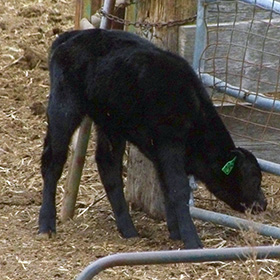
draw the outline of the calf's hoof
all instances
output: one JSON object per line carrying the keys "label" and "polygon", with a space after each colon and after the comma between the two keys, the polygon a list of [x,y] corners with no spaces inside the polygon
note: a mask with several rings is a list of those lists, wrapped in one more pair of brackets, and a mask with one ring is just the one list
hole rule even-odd
{"label": "calf's hoof", "polygon": [[137,237],[139,236],[137,230],[135,228],[131,228],[131,229],[123,231],[120,231],[121,234],[123,238],[128,238],[126,239],[131,238]]}
{"label": "calf's hoof", "polygon": [[181,236],[179,230],[178,231],[174,231],[170,232],[169,238],[172,240],[176,240],[174,241],[178,240],[181,240]]}
{"label": "calf's hoof", "polygon": [[55,232],[41,233],[39,232],[36,236],[36,238],[34,239],[39,240],[43,240],[56,239],[56,234]]}
{"label": "calf's hoof", "polygon": [[39,234],[46,235],[50,238],[54,235],[56,234],[56,218],[55,214],[51,215],[47,215],[44,213],[46,212],[41,210],[39,217],[39,223],[38,221],[39,227]]}
{"label": "calf's hoof", "polygon": [[184,241],[185,249],[203,249],[203,245],[201,241],[199,240],[201,239],[196,239],[198,240],[194,240],[192,241],[189,240],[185,242]]}

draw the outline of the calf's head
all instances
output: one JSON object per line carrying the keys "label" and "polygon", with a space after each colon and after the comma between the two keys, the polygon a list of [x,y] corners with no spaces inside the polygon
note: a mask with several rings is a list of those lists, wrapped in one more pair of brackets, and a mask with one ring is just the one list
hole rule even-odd
{"label": "calf's head", "polygon": [[265,211],[267,204],[265,197],[261,188],[261,184],[262,176],[260,167],[256,159],[253,154],[246,150],[241,148],[237,148],[231,152],[228,160],[220,171],[221,172],[220,176],[222,183],[220,187],[213,192],[215,196],[226,203],[235,210],[242,212],[248,209],[255,213]]}

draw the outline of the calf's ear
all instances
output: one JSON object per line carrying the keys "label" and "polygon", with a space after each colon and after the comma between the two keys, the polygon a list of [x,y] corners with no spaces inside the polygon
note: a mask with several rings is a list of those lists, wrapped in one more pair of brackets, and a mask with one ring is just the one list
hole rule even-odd
{"label": "calf's ear", "polygon": [[244,163],[246,159],[246,155],[245,154],[241,149],[237,148],[233,150],[232,150],[230,154],[230,159],[233,160],[234,158],[234,164],[240,166],[241,166],[243,162]]}
{"label": "calf's ear", "polygon": [[230,154],[231,154],[231,158],[232,157],[236,156],[238,159],[243,158],[244,160],[245,156],[245,155],[241,149],[237,148],[233,150],[232,150]]}
{"label": "calf's ear", "polygon": [[252,165],[253,162],[256,162],[257,165],[257,161],[253,155],[248,151],[242,148],[237,148],[231,151],[231,157],[236,157],[236,163],[237,167],[238,165],[241,170],[243,169],[247,169],[247,167]]}

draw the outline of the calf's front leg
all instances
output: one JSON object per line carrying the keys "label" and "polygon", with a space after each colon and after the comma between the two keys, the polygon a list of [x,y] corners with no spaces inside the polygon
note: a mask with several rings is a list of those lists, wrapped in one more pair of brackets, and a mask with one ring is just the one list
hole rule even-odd
{"label": "calf's front leg", "polygon": [[203,246],[197,232],[189,211],[189,202],[191,189],[188,177],[185,171],[184,148],[179,146],[171,145],[166,145],[159,150],[158,157],[157,168],[161,182],[162,180],[161,186],[163,189],[167,207],[167,221],[170,232],[170,237],[174,239],[181,239],[184,243],[186,249],[193,249],[202,248]]}

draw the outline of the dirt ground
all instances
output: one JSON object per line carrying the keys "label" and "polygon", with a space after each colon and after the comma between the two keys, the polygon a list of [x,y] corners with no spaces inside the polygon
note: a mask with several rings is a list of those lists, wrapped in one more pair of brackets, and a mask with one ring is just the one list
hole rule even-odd
{"label": "dirt ground", "polygon": [[[34,279],[73,279],[91,262],[101,257],[120,252],[163,250],[183,248],[181,243],[169,240],[165,222],[152,220],[142,212],[132,211],[132,217],[140,234],[139,238],[128,240],[121,239],[116,229],[111,209],[106,199],[96,171],[93,154],[95,142],[91,140],[77,204],[76,214],[73,221],[63,224],[58,221],[58,230],[56,239],[48,240],[37,240],[37,221],[41,200],[42,182],[40,174],[40,158],[46,125],[45,110],[49,87],[47,64],[47,55],[49,46],[57,34],[73,27],[74,17],[74,1],[66,0],[7,0],[0,0],[0,151],[0,279],[7,280]],[[108,269],[98,275],[95,279],[212,279],[278,279],[280,275],[280,260],[250,260],[243,262],[215,262],[200,264],[188,264],[153,266],[124,267]],[[268,237],[260,236],[253,232],[243,232],[199,221],[195,221],[199,233],[206,248],[219,248],[252,245],[277,245],[278,241]],[[268,199],[269,205],[266,212],[257,216],[246,215],[248,219],[273,225],[280,226],[280,178],[264,173],[263,187]],[[197,206],[223,213],[233,214],[244,218],[245,216],[232,211],[224,203],[218,202],[205,191],[201,189],[195,193]],[[63,195],[66,171],[58,186],[57,206],[59,212]]]}

